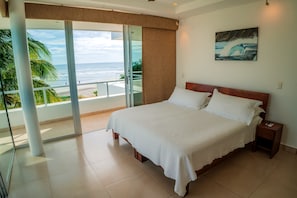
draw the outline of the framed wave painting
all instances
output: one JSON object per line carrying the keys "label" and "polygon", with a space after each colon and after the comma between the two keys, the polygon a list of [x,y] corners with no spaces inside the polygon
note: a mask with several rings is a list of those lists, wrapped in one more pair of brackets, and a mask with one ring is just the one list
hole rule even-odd
{"label": "framed wave painting", "polygon": [[258,27],[254,27],[256,28],[242,29],[229,31],[219,32],[216,33],[215,44],[215,60],[236,60],[251,61],[255,61],[257,60],[258,38]]}

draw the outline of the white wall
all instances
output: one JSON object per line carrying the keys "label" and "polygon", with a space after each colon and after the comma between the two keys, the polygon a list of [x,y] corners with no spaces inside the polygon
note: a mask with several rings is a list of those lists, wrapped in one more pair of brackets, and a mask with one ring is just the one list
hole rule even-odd
{"label": "white wall", "polygon": [[[265,6],[265,1],[261,1],[244,5],[216,11],[187,18],[180,20],[180,25],[177,35],[177,85],[183,87],[186,81],[205,83],[243,89],[266,92],[271,94],[269,108],[267,118],[273,121],[284,123],[285,127],[283,131],[282,142],[285,145],[297,148],[297,0],[274,0],[270,2],[270,6]],[[258,48],[258,61],[214,61],[214,54],[215,32],[246,28],[259,27]],[[277,89],[277,84],[280,82],[284,83],[282,89]]]}

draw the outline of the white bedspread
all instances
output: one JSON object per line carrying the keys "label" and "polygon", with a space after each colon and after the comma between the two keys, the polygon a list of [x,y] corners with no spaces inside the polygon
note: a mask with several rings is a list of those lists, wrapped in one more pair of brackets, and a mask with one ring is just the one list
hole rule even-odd
{"label": "white bedspread", "polygon": [[186,192],[186,186],[189,182],[198,179],[195,170],[199,170],[205,165],[210,163],[215,159],[223,156],[237,148],[244,147],[245,144],[254,140],[256,122],[250,126],[209,113],[203,110],[196,110],[175,105],[165,101],[163,102],[130,108],[117,111],[112,114],[107,125],[107,130],[112,129],[128,140],[137,151],[157,165],[162,167],[166,176],[175,180],[174,190],[178,195],[183,196]]}

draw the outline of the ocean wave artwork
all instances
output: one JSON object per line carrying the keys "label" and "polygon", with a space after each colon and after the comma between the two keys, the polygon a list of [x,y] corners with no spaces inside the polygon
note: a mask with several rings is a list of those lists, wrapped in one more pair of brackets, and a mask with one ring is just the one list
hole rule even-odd
{"label": "ocean wave artwork", "polygon": [[256,27],[257,28],[242,29],[229,31],[219,32],[216,33],[215,48],[215,60],[240,60],[255,61],[257,60],[258,38],[258,28]]}

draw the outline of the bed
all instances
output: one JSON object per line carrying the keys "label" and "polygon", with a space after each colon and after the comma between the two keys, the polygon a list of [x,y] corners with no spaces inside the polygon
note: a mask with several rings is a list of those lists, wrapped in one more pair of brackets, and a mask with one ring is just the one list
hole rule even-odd
{"label": "bed", "polygon": [[[117,111],[112,114],[107,125],[107,129],[112,131],[114,139],[118,139],[120,136],[130,143],[134,149],[134,153],[136,158],[141,161],[148,159],[157,165],[163,168],[165,176],[175,180],[174,191],[180,196],[185,196],[188,192],[189,182],[197,180],[197,171],[201,170],[213,163],[215,159],[220,159],[236,149],[244,147],[247,143],[253,143],[255,139],[255,131],[256,127],[264,117],[269,97],[269,94],[257,92],[187,82],[185,91],[177,87],[168,100],[152,104],[149,104]],[[244,107],[244,116],[242,116],[242,111],[241,107]],[[219,105],[223,102],[223,106]],[[245,113],[251,110],[252,112]]]}

